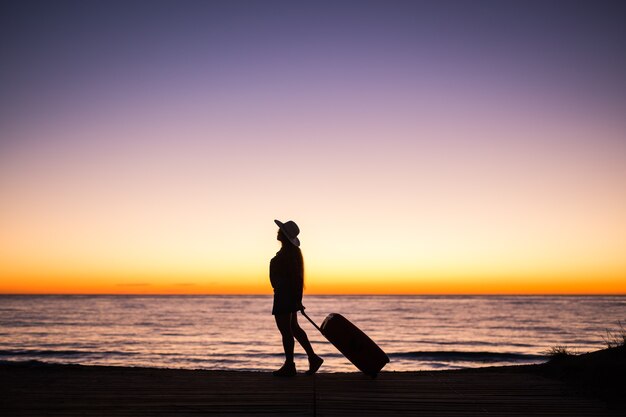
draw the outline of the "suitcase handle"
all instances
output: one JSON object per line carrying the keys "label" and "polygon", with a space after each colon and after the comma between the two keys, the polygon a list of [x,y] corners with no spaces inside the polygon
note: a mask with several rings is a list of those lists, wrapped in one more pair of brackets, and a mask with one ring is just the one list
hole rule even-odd
{"label": "suitcase handle", "polygon": [[300,310],[302,314],[318,331],[322,332],[321,328],[304,312],[304,307]]}

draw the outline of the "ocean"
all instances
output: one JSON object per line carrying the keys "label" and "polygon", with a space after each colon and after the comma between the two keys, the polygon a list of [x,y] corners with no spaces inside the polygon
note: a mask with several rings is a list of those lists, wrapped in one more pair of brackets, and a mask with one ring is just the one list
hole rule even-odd
{"label": "ocean", "polygon": [[[0,361],[39,361],[52,363],[179,368],[194,369],[267,371],[279,368],[283,360],[281,340],[271,314],[272,296],[109,296],[1,295],[0,300]],[[441,370],[474,367],[540,363],[545,361],[547,349],[563,345],[579,353],[605,348],[606,329],[617,330],[619,321],[626,323],[626,296],[305,296],[304,301],[308,315],[320,324],[329,312],[341,313],[362,329],[387,352],[391,361],[383,370],[390,371]],[[356,371],[354,367],[300,315],[299,322],[308,334],[314,348],[326,360],[320,372]],[[305,370],[308,364],[302,349],[296,342],[296,362],[299,370]]]}

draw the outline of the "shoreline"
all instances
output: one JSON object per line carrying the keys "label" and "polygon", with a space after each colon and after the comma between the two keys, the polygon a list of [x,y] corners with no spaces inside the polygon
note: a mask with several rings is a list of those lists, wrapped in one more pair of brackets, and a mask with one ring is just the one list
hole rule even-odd
{"label": "shoreline", "polygon": [[[593,362],[594,366],[613,357],[616,353],[606,350],[536,365],[496,366],[455,370],[400,372],[381,372],[375,380],[358,372],[320,373],[309,377],[301,373],[293,378],[275,378],[270,372],[199,370],[184,369],[53,364],[33,361],[0,363],[0,414],[8,416],[72,415],[167,416],[194,415],[246,415],[255,414],[295,416],[368,416],[395,415],[464,416],[477,415],[520,416],[524,415],[601,416],[625,415],[626,405],[616,400],[623,392],[623,384],[617,387],[616,396],[604,398],[585,384],[589,380],[583,379],[582,385],[571,373],[583,362]],[[611,362],[617,381],[621,380],[623,361],[617,367]],[[618,352],[623,357],[623,349]]]}
{"label": "shoreline", "polygon": [[[147,370],[160,371],[209,372],[242,373],[272,373],[268,370],[246,369],[215,369],[193,368],[186,368],[159,366],[108,365],[53,362],[48,362],[34,359],[32,360],[0,360],[0,371],[6,368],[52,368],[56,367],[69,368],[122,369]],[[544,366],[547,362],[540,363],[528,363],[509,365],[489,365],[474,367],[470,367],[455,369],[436,369],[388,371],[384,369],[379,374],[435,373],[470,372],[479,372],[483,370],[498,370],[515,372],[517,370],[522,372]],[[357,374],[362,373],[355,368],[354,371],[326,371],[322,369],[315,375],[328,374]],[[298,375],[305,373],[298,368]]]}

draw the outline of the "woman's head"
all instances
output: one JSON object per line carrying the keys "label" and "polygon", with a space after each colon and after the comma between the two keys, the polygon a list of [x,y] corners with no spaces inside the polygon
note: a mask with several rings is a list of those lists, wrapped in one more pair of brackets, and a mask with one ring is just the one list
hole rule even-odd
{"label": "woman's head", "polygon": [[291,220],[283,223],[278,220],[274,220],[279,228],[277,239],[283,243],[283,244],[288,243],[292,244],[297,247],[300,247],[300,242],[297,236],[300,232],[299,228],[296,223]]}

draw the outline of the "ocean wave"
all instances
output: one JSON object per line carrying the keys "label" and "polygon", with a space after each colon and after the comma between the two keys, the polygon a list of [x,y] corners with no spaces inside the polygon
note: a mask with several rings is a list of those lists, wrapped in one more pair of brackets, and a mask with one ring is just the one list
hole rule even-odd
{"label": "ocean wave", "polygon": [[548,357],[544,355],[503,352],[493,352],[459,351],[415,351],[411,352],[389,353],[390,358],[417,359],[431,361],[460,362],[530,362],[543,360],[547,360]]}
{"label": "ocean wave", "polygon": [[[457,346],[461,344],[465,346],[502,346],[505,344],[500,341],[496,341],[464,340],[463,342],[455,341],[447,341],[424,339],[417,339],[417,340],[410,341],[415,344],[424,345],[430,344],[433,345],[448,345],[446,346],[456,345]],[[533,347],[536,345],[525,343],[507,342],[506,346],[529,348]],[[397,339],[383,339],[379,341],[382,342],[381,343],[385,341],[393,343],[405,342]]]}

